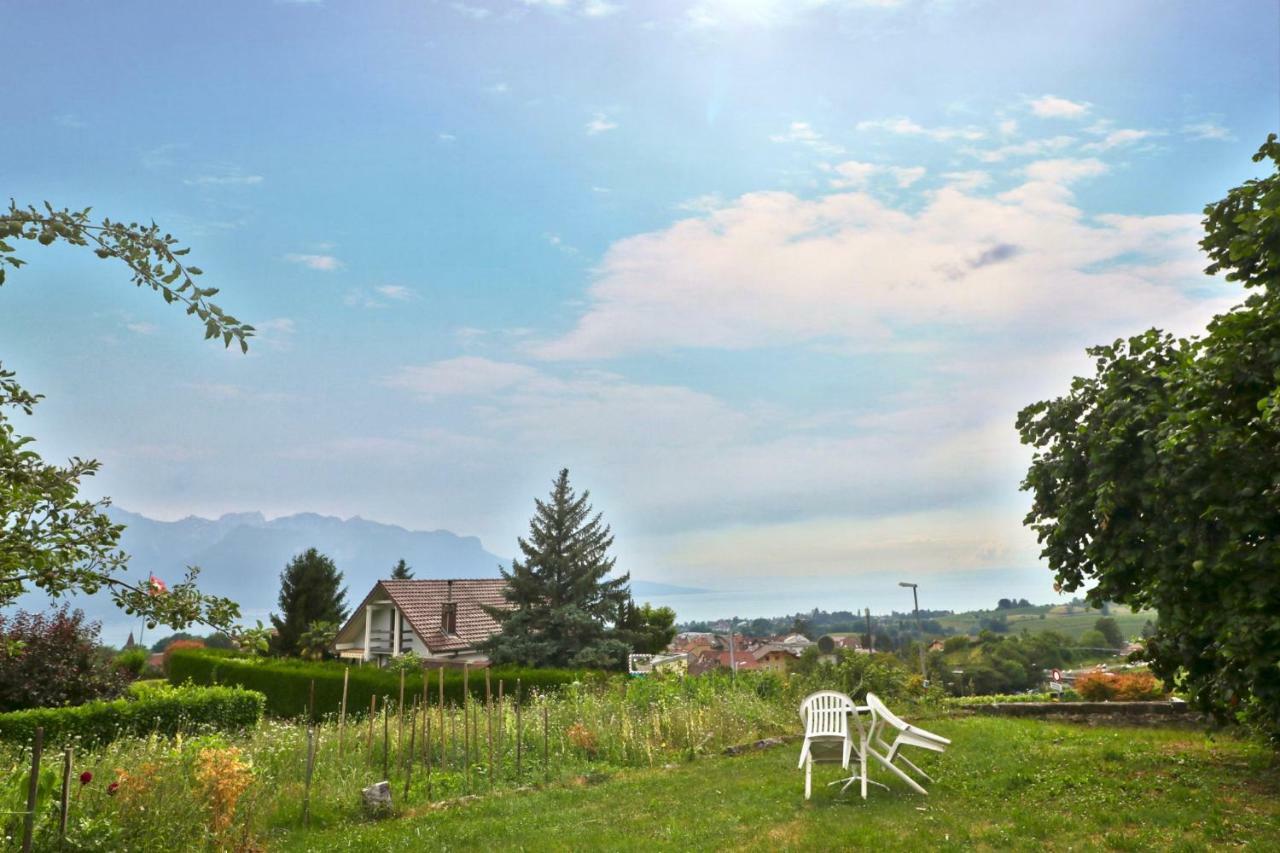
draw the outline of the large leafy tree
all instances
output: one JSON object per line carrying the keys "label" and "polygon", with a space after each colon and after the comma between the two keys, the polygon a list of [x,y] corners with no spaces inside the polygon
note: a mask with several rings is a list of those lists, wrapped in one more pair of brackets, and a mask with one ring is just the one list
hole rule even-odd
{"label": "large leafy tree", "polygon": [[[281,575],[281,589],[278,602],[282,615],[272,614],[271,620],[276,630],[273,647],[279,654],[292,655],[313,651],[318,637],[335,625],[341,625],[347,617],[346,589],[342,584],[343,576],[331,559],[312,547],[292,559]],[[303,642],[304,636],[308,637],[306,647]]]}
{"label": "large leafy tree", "polygon": [[620,667],[630,647],[616,635],[615,622],[629,601],[628,574],[610,578],[616,560],[607,554],[614,538],[599,513],[593,514],[588,490],[577,496],[569,483],[568,469],[560,471],[547,501],[537,500],[528,538],[517,540],[523,558],[513,558],[510,569],[502,569],[511,608],[486,608],[503,628],[487,642],[486,649],[495,663],[513,662],[533,666]]}
{"label": "large leafy tree", "polygon": [[[98,472],[99,462],[74,457],[64,467],[46,463],[32,447],[34,439],[19,434],[10,419],[16,411],[30,415],[41,397],[22,388],[13,373],[0,367],[0,607],[33,587],[55,597],[75,592],[90,594],[106,589],[125,612],[144,617],[150,625],[166,624],[179,629],[198,621],[225,629],[238,615],[238,607],[230,600],[201,594],[194,583],[198,569],[190,568],[184,581],[168,586],[152,578],[139,581],[126,578],[127,556],[118,548],[123,526],[112,523],[103,512],[108,500],[90,501],[80,497],[81,480]],[[46,204],[43,210],[10,203],[7,210],[0,209],[0,285],[8,270],[17,270],[26,263],[16,255],[19,240],[48,245],[58,241],[92,249],[101,258],[121,261],[131,272],[134,285],[156,291],[166,302],[179,304],[205,324],[205,338],[220,338],[226,347],[236,340],[243,350],[254,330],[208,300],[218,291],[194,284],[202,270],[183,262],[188,250],[155,225],[124,224],[107,219],[94,223],[85,211],[57,210]]]}
{"label": "large leafy tree", "polygon": [[628,600],[622,609],[616,623],[617,637],[628,645],[634,652],[653,654],[661,652],[669,646],[677,632],[675,627],[676,613],[671,607],[654,607],[647,602],[641,606],[637,606],[633,600]]}
{"label": "large leafy tree", "polygon": [[1109,600],[1157,610],[1160,616],[1147,648],[1158,676],[1187,690],[1199,707],[1221,721],[1250,717],[1280,740],[1280,444],[1280,147],[1273,133],[1253,160],[1271,164],[1271,175],[1244,183],[1205,209],[1203,248],[1211,262],[1207,269],[1251,290],[1243,304],[1213,319],[1202,338],[1177,339],[1156,329],[1088,351],[1096,360],[1095,376],[1075,379],[1067,396],[1026,407],[1016,420],[1023,441],[1037,450],[1023,486],[1035,497],[1026,522],[1038,532],[1043,554],[1064,590],[1087,588],[1087,598],[1095,607]]}

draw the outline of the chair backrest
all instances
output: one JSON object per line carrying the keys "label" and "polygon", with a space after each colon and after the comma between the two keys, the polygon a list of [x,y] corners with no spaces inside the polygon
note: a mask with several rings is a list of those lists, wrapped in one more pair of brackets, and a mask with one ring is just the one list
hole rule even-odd
{"label": "chair backrest", "polygon": [[845,694],[827,690],[813,693],[803,700],[800,707],[800,715],[805,725],[805,737],[820,736],[835,736],[846,737],[848,730],[848,714],[855,709],[853,701]]}
{"label": "chair backrest", "polygon": [[866,697],[867,706],[871,709],[874,715],[888,723],[895,728],[903,731],[910,730],[911,726],[903,720],[895,715],[875,694],[869,692]]}

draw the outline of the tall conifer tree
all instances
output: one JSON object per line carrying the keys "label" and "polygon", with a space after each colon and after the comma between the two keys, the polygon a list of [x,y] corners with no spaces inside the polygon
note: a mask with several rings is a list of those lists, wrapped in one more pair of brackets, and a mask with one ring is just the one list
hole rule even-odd
{"label": "tall conifer tree", "polygon": [[517,540],[523,558],[513,558],[510,570],[502,569],[512,609],[486,608],[504,629],[485,645],[494,663],[513,662],[533,666],[620,667],[629,647],[615,635],[614,620],[629,600],[629,574],[608,578],[616,560],[607,553],[613,542],[611,531],[589,504],[589,491],[576,495],[569,484],[568,469],[561,470],[547,501],[537,500],[535,516],[531,519],[529,538]]}
{"label": "tall conifer tree", "polygon": [[281,589],[278,601],[283,616],[270,615],[277,632],[272,644],[274,651],[286,655],[298,655],[300,637],[315,623],[323,622],[343,624],[347,616],[346,589],[342,584],[343,576],[330,558],[311,548],[292,559],[281,575]]}
{"label": "tall conifer tree", "polygon": [[413,578],[413,573],[411,568],[402,557],[393,568],[390,577],[391,579],[400,580],[407,580]]}

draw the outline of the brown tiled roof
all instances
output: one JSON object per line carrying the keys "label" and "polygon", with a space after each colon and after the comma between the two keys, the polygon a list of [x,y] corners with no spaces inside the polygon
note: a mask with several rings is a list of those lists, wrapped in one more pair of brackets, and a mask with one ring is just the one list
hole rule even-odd
{"label": "brown tiled roof", "polygon": [[[499,579],[455,579],[451,581],[430,579],[380,580],[351,615],[351,619],[340,635],[362,614],[364,607],[381,590],[403,614],[413,631],[427,646],[432,653],[472,649],[500,630],[498,623],[481,608],[481,604],[499,607],[510,606],[504,596],[505,580]],[[457,603],[456,634],[446,636],[441,629],[442,608],[447,599]]]}
{"label": "brown tiled roof", "polygon": [[[497,607],[510,606],[504,595],[505,581],[498,579],[415,580],[384,580],[379,583],[403,614],[419,638],[423,640],[432,652],[461,650],[473,648],[501,630],[499,624],[482,609],[481,604]],[[446,635],[441,630],[441,613],[446,600],[457,602],[456,634]]]}

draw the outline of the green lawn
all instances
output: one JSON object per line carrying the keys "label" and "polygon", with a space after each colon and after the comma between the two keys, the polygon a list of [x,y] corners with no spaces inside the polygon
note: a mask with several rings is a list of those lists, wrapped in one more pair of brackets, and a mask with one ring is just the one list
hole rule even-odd
{"label": "green lawn", "polygon": [[[937,780],[926,799],[893,782],[889,792],[873,787],[865,803],[851,790],[843,796],[823,784],[841,775],[838,766],[816,766],[814,799],[803,801],[803,774],[794,767],[799,747],[790,745],[736,758],[710,758],[672,768],[620,772],[608,779],[500,795],[443,808],[410,807],[408,815],[393,820],[295,832],[272,841],[271,849],[307,851],[513,848],[549,850],[622,849],[718,850],[839,849],[1051,849],[1196,850],[1236,845],[1280,850],[1280,773],[1269,750],[1257,743],[1178,729],[1086,727],[1035,721],[975,717],[930,721],[927,726],[956,741],[949,753],[923,762]],[[888,781],[883,770],[871,777]]]}

